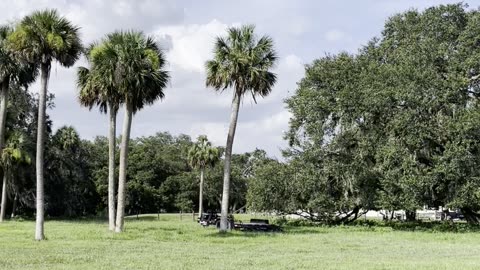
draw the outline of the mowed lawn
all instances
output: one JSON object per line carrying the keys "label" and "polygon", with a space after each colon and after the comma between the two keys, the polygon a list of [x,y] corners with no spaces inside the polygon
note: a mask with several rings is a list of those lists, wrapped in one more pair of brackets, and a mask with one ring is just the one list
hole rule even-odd
{"label": "mowed lawn", "polygon": [[116,234],[108,232],[106,222],[96,221],[46,221],[46,241],[38,242],[33,241],[34,221],[9,221],[0,225],[0,269],[181,269],[480,269],[480,233],[441,233],[393,231],[387,228],[347,227],[312,228],[288,228],[282,233],[250,233],[234,232],[220,236],[214,228],[203,228],[192,221],[192,217],[184,216],[181,221],[178,215],[160,215],[159,221],[156,215],[146,216],[137,219],[130,217],[126,223],[126,233]]}

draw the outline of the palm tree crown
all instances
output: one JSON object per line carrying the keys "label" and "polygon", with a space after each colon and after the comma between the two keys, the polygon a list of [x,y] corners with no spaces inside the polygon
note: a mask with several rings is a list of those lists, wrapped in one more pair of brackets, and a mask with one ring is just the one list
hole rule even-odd
{"label": "palm tree crown", "polygon": [[212,146],[208,140],[206,136],[203,135],[198,137],[197,142],[189,149],[188,154],[188,160],[191,167],[203,169],[209,166],[212,167],[219,161],[219,152],[217,148]]}
{"label": "palm tree crown", "polygon": [[22,132],[16,131],[12,131],[8,136],[4,149],[2,150],[1,161],[4,170],[10,170],[13,165],[23,163],[30,164],[31,160],[30,156],[26,150],[25,136]]}
{"label": "palm tree crown", "polygon": [[38,69],[36,63],[29,64],[19,60],[14,54],[12,50],[10,49],[9,38],[14,32],[14,29],[8,25],[4,25],[0,27],[0,84],[4,83],[8,84],[15,83],[22,86],[26,86],[31,83],[35,80],[38,73]]}
{"label": "palm tree crown", "polygon": [[272,88],[276,81],[276,75],[269,70],[274,67],[277,57],[273,44],[273,40],[267,36],[263,36],[258,39],[254,33],[255,26],[251,25],[247,25],[239,28],[232,27],[227,30],[228,34],[226,38],[222,37],[217,38],[214,49],[214,59],[206,62],[207,75],[206,82],[207,87],[212,87],[220,91],[233,87],[238,95],[242,96],[250,91],[254,100],[258,96],[265,97],[271,92]]}
{"label": "palm tree crown", "polygon": [[118,31],[108,35],[99,43],[95,43],[89,46],[86,55],[91,65],[90,69],[83,67],[79,68],[77,73],[78,77],[77,84],[80,89],[79,99],[82,105],[91,108],[96,104],[102,112],[106,112],[108,103],[120,105],[128,99],[132,106],[134,113],[146,106],[164,97],[163,90],[166,86],[169,78],[168,72],[163,69],[166,63],[163,53],[155,42],[153,38],[145,36],[142,32],[134,31]]}
{"label": "palm tree crown", "polygon": [[115,46],[110,39],[110,35],[99,43],[92,43],[86,50],[86,58],[90,65],[90,69],[83,67],[79,67],[77,71],[77,86],[80,90],[78,99],[81,105],[91,109],[97,105],[102,113],[106,113],[109,106],[113,109],[115,114],[118,110],[120,105],[124,103],[124,98],[117,90],[117,86],[115,85],[117,73],[117,63],[118,58],[115,50]]}
{"label": "palm tree crown", "polygon": [[3,83],[11,74],[16,73],[17,67],[18,65],[7,47],[7,38],[13,31],[12,27],[6,26],[0,26],[0,83]]}
{"label": "palm tree crown", "polygon": [[117,63],[118,67],[116,71],[116,79],[118,83],[118,90],[123,94],[126,101],[132,105],[133,114],[140,110],[146,105],[150,105],[159,99],[161,99],[165,96],[163,90],[167,85],[169,78],[168,72],[164,70],[166,62],[162,51],[152,37],[146,37],[142,32],[130,31],[125,32],[116,32],[110,35],[108,39],[112,40],[112,44],[118,47],[116,51],[118,59]]}
{"label": "palm tree crown", "polygon": [[9,42],[14,50],[24,59],[31,63],[40,63],[47,64],[54,60],[58,61],[62,66],[69,67],[73,65],[79,57],[82,49],[79,33],[79,28],[73,25],[65,18],[59,15],[55,9],[38,11],[26,17],[22,20],[13,34],[9,38]]}

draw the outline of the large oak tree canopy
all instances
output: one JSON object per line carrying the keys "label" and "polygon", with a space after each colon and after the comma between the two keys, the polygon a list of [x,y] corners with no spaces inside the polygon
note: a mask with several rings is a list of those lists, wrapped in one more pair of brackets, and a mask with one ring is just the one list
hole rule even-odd
{"label": "large oak tree canopy", "polygon": [[[329,213],[328,218],[334,217],[336,213],[362,209],[414,210],[423,206],[444,206],[463,209],[470,221],[478,221],[474,213],[480,209],[480,110],[478,101],[480,76],[480,11],[470,10],[461,4],[431,7],[423,11],[411,10],[391,17],[387,22],[379,38],[374,38],[355,54],[343,53],[323,57],[306,66],[306,73],[294,95],[285,102],[292,115],[290,129],[286,135],[291,147],[288,151],[292,176],[275,186],[289,203],[278,209],[269,209],[268,205],[280,205],[260,200],[252,204],[253,209],[288,211],[303,209],[319,213]],[[256,180],[262,184],[264,179],[261,175],[269,173],[261,172]],[[270,168],[271,172],[279,173],[282,168]],[[260,190],[256,197],[262,197]],[[284,183],[285,189],[278,187]]]}

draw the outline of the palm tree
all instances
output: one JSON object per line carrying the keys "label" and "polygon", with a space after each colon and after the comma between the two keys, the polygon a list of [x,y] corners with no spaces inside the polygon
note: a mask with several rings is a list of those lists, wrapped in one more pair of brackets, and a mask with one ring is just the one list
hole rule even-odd
{"label": "palm tree", "polygon": [[10,87],[10,83],[12,76],[18,72],[18,63],[11,53],[7,46],[7,38],[13,31],[11,27],[7,26],[0,26],[0,152],[3,148],[5,133],[5,126],[7,110],[8,98],[8,91]]}
{"label": "palm tree", "polygon": [[123,102],[123,97],[116,89],[114,84],[116,66],[112,64],[115,60],[115,52],[112,46],[104,46],[112,43],[108,38],[99,43],[93,43],[88,49],[86,53],[87,59],[90,63],[90,69],[83,67],[78,68],[77,75],[77,85],[80,90],[79,95],[79,100],[82,105],[91,109],[95,106],[99,107],[101,113],[109,113],[109,152],[108,195],[109,230],[113,231],[115,228],[115,171],[116,129],[116,117],[120,106]]}
{"label": "palm tree", "polygon": [[77,131],[71,126],[63,126],[57,130],[55,136],[54,134],[53,139],[60,147],[60,149],[65,150],[71,150],[73,153],[79,146],[81,141]]}
{"label": "palm tree", "polygon": [[52,61],[56,61],[62,66],[67,67],[71,67],[78,59],[82,50],[82,46],[79,36],[79,28],[73,25],[64,17],[60,16],[56,10],[44,10],[35,12],[21,20],[14,33],[9,36],[9,42],[13,51],[21,58],[30,63],[38,63],[40,67],[41,79],[41,87],[39,94],[36,163],[36,176],[37,180],[36,201],[36,221],[35,240],[44,240],[44,159],[45,135],[46,96]]}
{"label": "palm tree", "polygon": [[12,84],[17,84],[25,87],[34,81],[37,74],[35,65],[24,64],[16,58],[9,48],[8,39],[13,32],[13,28],[7,25],[0,26],[0,153],[3,148],[5,138],[7,110],[9,95],[9,90]]}
{"label": "palm tree", "polygon": [[204,174],[205,168],[209,166],[212,167],[219,161],[219,152],[217,148],[213,147],[209,141],[208,142],[207,136],[202,135],[197,138],[197,142],[189,149],[188,154],[188,160],[191,167],[200,169],[200,180],[199,203],[199,217],[201,217],[203,212],[203,196]]}
{"label": "palm tree", "polygon": [[222,92],[228,88],[234,88],[231,112],[230,123],[225,152],[224,179],[222,198],[220,232],[226,232],[228,224],[227,219],[228,211],[230,184],[231,162],[232,150],[240,104],[241,100],[245,94],[251,93],[252,97],[256,103],[256,96],[265,97],[270,93],[276,81],[276,75],[270,71],[276,63],[277,57],[273,44],[273,40],[267,36],[257,37],[254,32],[255,27],[252,25],[247,25],[238,28],[234,27],[227,29],[228,35],[225,37],[217,37],[214,48],[214,58],[206,63],[207,74],[206,79],[206,87],[212,87],[217,91]]}
{"label": "palm tree", "polygon": [[25,150],[24,136],[22,133],[13,131],[9,137],[6,141],[6,144],[4,148],[1,153],[1,162],[3,170],[3,177],[2,194],[1,203],[0,218],[0,222],[4,222],[7,200],[7,185],[18,165],[22,163],[29,164],[31,161],[30,157]]}
{"label": "palm tree", "polygon": [[153,104],[156,100],[164,98],[164,94],[163,90],[167,85],[169,78],[168,72],[164,70],[165,62],[165,58],[161,50],[152,38],[145,36],[142,32],[132,31],[123,32],[119,31],[108,35],[107,38],[108,42],[104,42],[98,50],[92,50],[91,57],[95,57],[103,51],[108,51],[110,61],[108,67],[101,66],[102,69],[109,69],[115,71],[112,73],[113,88],[121,94],[125,107],[125,112],[120,149],[119,180],[118,187],[117,209],[115,225],[115,232],[123,232],[124,222],[126,175],[128,148],[132,118],[135,113],[140,110],[146,105]]}

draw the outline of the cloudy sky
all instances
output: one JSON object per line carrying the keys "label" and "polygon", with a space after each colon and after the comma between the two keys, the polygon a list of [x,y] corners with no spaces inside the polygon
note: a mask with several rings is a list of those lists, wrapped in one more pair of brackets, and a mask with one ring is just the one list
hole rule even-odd
{"label": "cloudy sky", "polygon": [[[123,29],[138,29],[156,37],[168,58],[168,69],[173,77],[165,93],[167,98],[136,114],[132,126],[133,137],[152,135],[159,131],[168,131],[173,134],[186,133],[194,138],[200,134],[205,134],[217,145],[225,145],[230,110],[231,92],[218,94],[204,86],[204,62],[212,56],[212,43],[216,36],[224,34],[227,27],[242,24],[256,24],[258,34],[268,34],[273,38],[280,57],[276,70],[279,80],[271,95],[255,104],[248,98],[244,100],[240,113],[233,152],[244,152],[259,148],[267,150],[270,155],[280,157],[279,149],[287,147],[281,136],[288,127],[289,115],[282,101],[295,91],[296,83],[303,75],[303,67],[314,59],[329,53],[344,51],[354,52],[371,38],[379,35],[386,19],[393,14],[412,8],[422,9],[437,4],[454,3],[459,1],[407,0],[324,0],[320,1],[312,0],[244,0],[240,1],[214,0],[185,0],[181,1],[143,0],[0,0],[0,22],[14,22],[35,9],[55,8],[81,28],[82,39],[87,44],[114,30]],[[48,112],[53,119],[55,128],[65,125],[73,125],[83,138],[91,139],[98,135],[107,135],[107,116],[80,107],[76,100],[75,76],[76,68],[66,69],[53,65],[49,91],[55,94],[56,107]],[[480,1],[467,1],[471,8],[478,8]],[[123,115],[121,111],[118,124],[121,129]],[[33,85],[30,91],[38,92],[38,85]],[[79,61],[77,65],[85,65],[84,61]]]}

